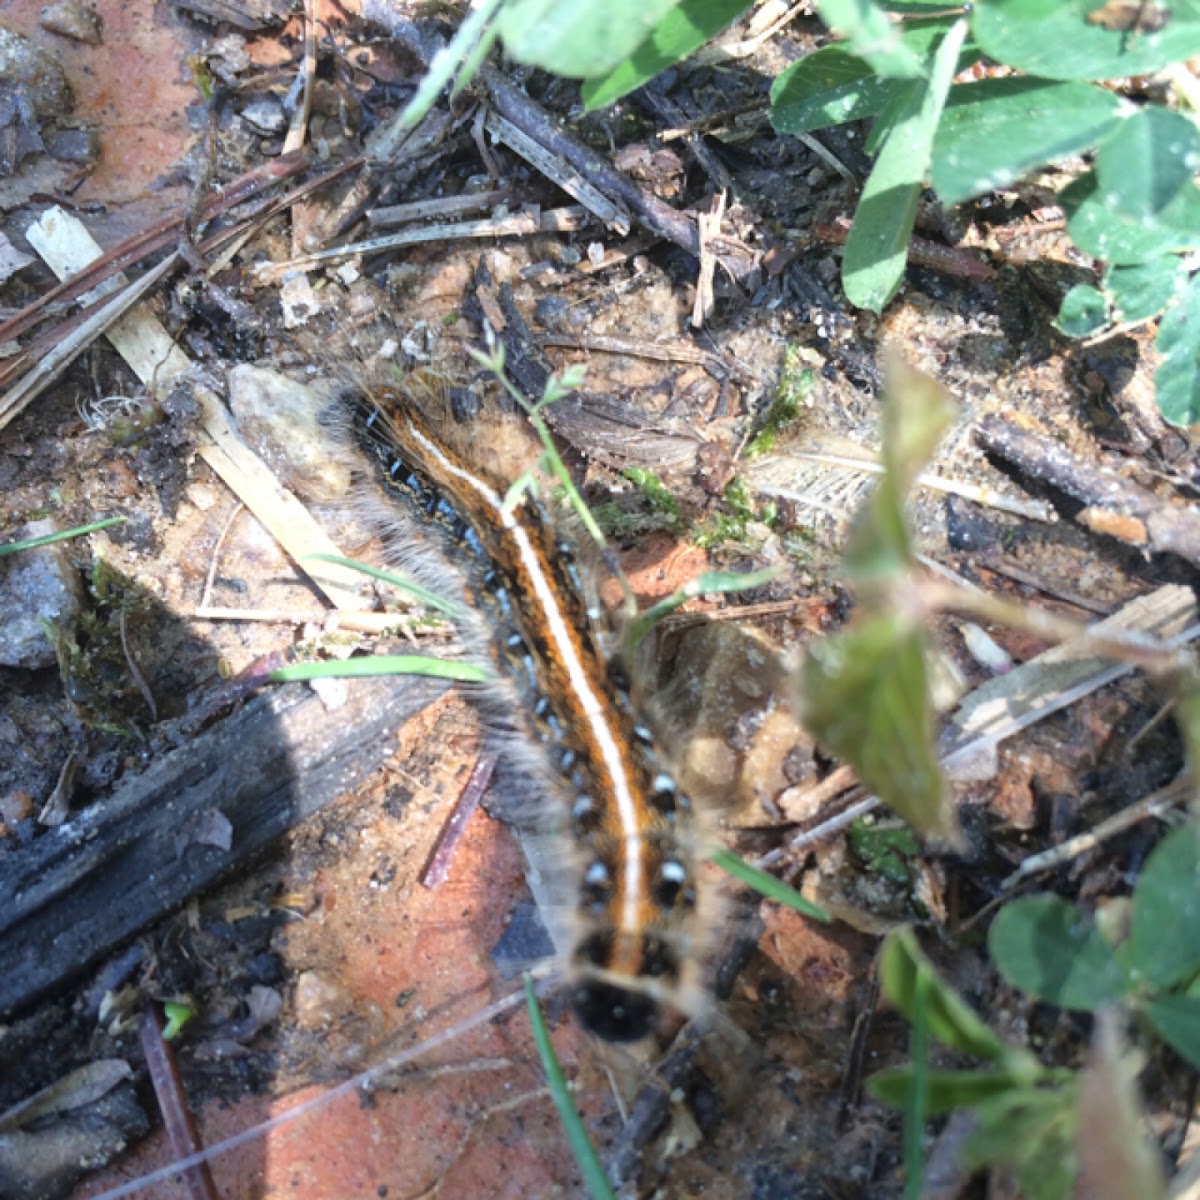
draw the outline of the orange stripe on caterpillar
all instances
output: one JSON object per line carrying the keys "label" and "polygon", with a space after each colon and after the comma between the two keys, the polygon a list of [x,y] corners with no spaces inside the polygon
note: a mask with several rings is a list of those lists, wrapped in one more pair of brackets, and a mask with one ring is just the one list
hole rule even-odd
{"label": "orange stripe on caterpillar", "polygon": [[582,1023],[597,1036],[616,1041],[636,1040],[651,1032],[663,1001],[685,1007],[696,968],[698,893],[692,806],[660,762],[648,725],[639,716],[626,688],[601,651],[580,587],[576,556],[529,490],[512,500],[438,434],[415,394],[391,386],[371,389],[361,402],[360,438],[384,468],[387,484],[470,560],[467,572],[477,603],[496,620],[488,645],[493,663],[527,702],[515,723],[540,745],[546,785],[561,796],[559,827],[569,830],[579,867],[574,906],[578,922],[569,957],[572,1004]]}

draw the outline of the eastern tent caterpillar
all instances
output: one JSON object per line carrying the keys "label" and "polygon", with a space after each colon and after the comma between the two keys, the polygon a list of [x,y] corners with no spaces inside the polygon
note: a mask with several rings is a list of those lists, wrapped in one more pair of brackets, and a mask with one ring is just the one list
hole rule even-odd
{"label": "eastern tent caterpillar", "polygon": [[[428,376],[405,384],[369,387],[356,400],[355,429],[360,441],[382,467],[385,483],[461,562],[474,606],[491,616],[486,649],[510,699],[505,719],[539,749],[536,785],[553,791],[578,862],[573,903],[577,928],[571,936],[567,964],[572,1006],[586,1029],[610,1041],[633,1041],[651,1032],[663,1003],[688,1011],[696,1007],[697,948],[702,924],[693,807],[665,765],[648,723],[639,713],[622,670],[601,652],[596,608],[586,603],[580,555],[528,488],[515,496],[453,444],[445,388]],[[427,560],[406,552],[406,567],[433,583]]]}

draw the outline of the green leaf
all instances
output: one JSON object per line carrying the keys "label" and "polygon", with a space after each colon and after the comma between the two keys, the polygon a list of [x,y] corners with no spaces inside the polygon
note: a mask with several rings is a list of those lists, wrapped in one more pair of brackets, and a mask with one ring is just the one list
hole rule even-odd
{"label": "green leaf", "polygon": [[1088,285],[1078,284],[1072,287],[1064,298],[1055,325],[1067,336],[1077,338],[1087,337],[1108,325],[1108,305],[1104,295],[1097,289]]}
{"label": "green leaf", "polygon": [[[807,55],[784,70],[775,80],[771,90],[771,120],[775,129],[783,133],[797,134],[876,115],[903,89],[903,83],[877,74],[867,62],[842,45],[832,45]],[[949,21],[938,19],[911,22],[905,25],[901,37],[904,45],[923,60],[949,27]],[[978,56],[967,55],[964,48],[963,67]]]}
{"label": "green leaf", "polygon": [[571,1149],[592,1200],[614,1200],[614,1196],[601,1163],[571,1097],[570,1090],[557,1057],[538,1003],[531,977],[525,973],[523,980],[528,1012],[535,1042],[551,1095]]}
{"label": "green leaf", "polygon": [[1148,106],[1137,110],[1119,123],[1113,133],[1104,140],[1097,152],[1095,166],[1101,192],[1108,208],[1138,221],[1154,220],[1188,186],[1200,165],[1200,134],[1192,120],[1157,106]]}
{"label": "green leaf", "polygon": [[1088,1011],[1121,997],[1131,986],[1130,979],[1096,927],[1095,923],[1055,895],[1041,895],[1013,900],[1002,909],[993,922],[988,937],[989,950],[998,969],[1012,986],[1060,1007]]}
{"label": "green leaf", "polygon": [[1147,860],[1134,890],[1132,920],[1129,940],[1130,962],[1135,972],[1155,990],[1166,990],[1188,979],[1200,970],[1200,834],[1193,825],[1187,825],[1172,832],[1161,841]]}
{"label": "green leaf", "polygon": [[910,1022],[914,1016],[918,974],[928,977],[926,1012],[929,1031],[941,1044],[964,1054],[990,1061],[1003,1061],[1019,1071],[1024,1062],[1025,1052],[1009,1048],[984,1024],[937,972],[921,950],[911,929],[903,928],[889,933],[883,943],[879,967],[881,987],[888,999]]}
{"label": "green leaf", "polygon": [[1122,324],[1131,325],[1152,319],[1161,313],[1179,290],[1184,278],[1178,256],[1168,255],[1153,258],[1141,264],[1110,267],[1104,278],[1104,289],[1110,300],[1115,320]]}
{"label": "green leaf", "polygon": [[896,81],[878,76],[866,62],[839,45],[833,45],[809,54],[784,70],[772,84],[770,117],[773,127],[781,133],[798,134],[876,115],[900,88]]}
{"label": "green leaf", "polygon": [[509,53],[520,62],[534,65],[564,76],[589,78],[608,74],[633,53],[680,0],[606,0],[601,4],[590,0],[507,0],[498,17],[499,29]]}
{"label": "green leaf", "polygon": [[821,18],[830,29],[848,40],[850,51],[867,62],[880,77],[915,78],[926,73],[922,61],[903,41],[899,27],[891,22],[879,6],[869,0],[818,0],[818,8]]}
{"label": "green leaf", "polygon": [[1122,101],[1114,94],[1088,84],[1051,82],[1035,79],[1008,77],[958,85],[952,88],[933,144],[932,183],[943,203],[952,204],[1011,184],[1038,166],[1090,149],[1117,125]]}
{"label": "green leaf", "polygon": [[677,7],[670,11],[628,58],[600,77],[587,80],[582,89],[583,103],[589,111],[600,108],[636,89],[663,70],[686,57],[712,38],[716,36],[748,7],[748,0],[681,0]]}
{"label": "green leaf", "polygon": [[1146,1007],[1147,1018],[1162,1038],[1182,1057],[1194,1067],[1200,1069],[1200,998],[1184,995],[1165,995],[1152,1000]]}
{"label": "green leaf", "polygon": [[857,820],[847,830],[847,843],[852,853],[863,863],[867,870],[876,873],[893,882],[904,884],[911,882],[912,873],[907,860],[920,854],[920,845],[912,830],[906,826],[881,826],[866,820]]}
{"label": "green leaf", "polygon": [[933,54],[928,78],[914,81],[898,94],[899,113],[864,187],[845,249],[842,277],[847,298],[855,305],[878,313],[897,291],[903,276],[918,199],[929,166],[934,136],[967,31],[966,22],[960,20],[949,30]]}
{"label": "green leaf", "polygon": [[1059,193],[1059,200],[1068,216],[1068,230],[1073,241],[1084,252],[1112,265],[1136,265],[1158,256],[1200,248],[1200,189],[1190,184],[1152,221],[1138,221],[1116,211],[1107,204],[1094,174],[1090,172],[1070,184]]}
{"label": "green leaf", "polygon": [[785,905],[810,918],[826,923],[831,920],[829,913],[821,906],[809,900],[781,880],[754,866],[722,846],[711,853],[710,858],[717,866],[757,891],[766,898]]}
{"label": "green leaf", "polygon": [[1015,1170],[1022,1194],[1028,1200],[1066,1200],[1071,1195],[1078,1170],[1078,1160],[1074,1142],[1077,1124],[1076,1087],[1069,1086],[1055,1089],[1029,1087],[1022,1089],[1015,1088],[979,1103],[974,1109],[979,1124],[962,1149],[962,1164],[970,1170],[991,1165],[1009,1165]]}
{"label": "green leaf", "polygon": [[[1108,29],[1087,16],[1104,6],[1101,0],[977,0],[972,17],[972,30],[982,50],[990,57],[1035,76],[1066,80],[1099,80],[1154,73],[1164,67],[1200,54],[1200,7],[1195,0],[1171,0],[1169,19],[1161,29],[1151,32]],[[1151,11],[1166,7],[1161,0],[1153,0],[1145,6]]]}
{"label": "green leaf", "polygon": [[[928,1071],[927,1113],[933,1117],[961,1108],[971,1108],[985,1100],[1002,1094],[1017,1086],[1009,1074],[998,1071]],[[879,1071],[867,1081],[867,1091],[877,1099],[898,1108],[904,1108],[913,1080],[913,1068],[909,1065]]]}
{"label": "green leaf", "polygon": [[859,621],[849,629],[809,646],[801,670],[800,718],[823,747],[852,765],[861,783],[918,830],[953,838],[956,832],[934,746],[934,727],[927,674],[925,634],[905,616],[884,615]]}
{"label": "green leaf", "polygon": [[1179,426],[1194,426],[1200,423],[1200,274],[1195,274],[1177,300],[1168,307],[1161,320],[1155,346],[1163,357],[1155,373],[1158,407],[1164,419]]}
{"label": "green leaf", "polygon": [[933,379],[908,365],[898,354],[889,355],[886,363],[881,423],[883,477],[857,515],[847,541],[843,565],[859,588],[896,582],[909,571],[913,559],[904,510],[905,497],[957,415],[957,406],[948,392]]}
{"label": "green leaf", "polygon": [[162,1039],[168,1042],[178,1038],[184,1027],[198,1014],[195,1006],[190,1003],[174,1001],[165,1001],[164,1006],[164,1013],[166,1020],[162,1032]]}

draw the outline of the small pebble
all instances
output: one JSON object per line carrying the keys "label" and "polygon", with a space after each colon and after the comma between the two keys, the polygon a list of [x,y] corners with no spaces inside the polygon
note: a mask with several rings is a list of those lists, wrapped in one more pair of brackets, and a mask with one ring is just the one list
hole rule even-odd
{"label": "small pebble", "polygon": [[102,40],[102,22],[97,12],[80,0],[56,0],[56,2],[42,9],[39,19],[39,26],[48,31],[90,45],[99,45]]}
{"label": "small pebble", "polygon": [[47,146],[48,155],[57,161],[84,166],[90,166],[98,159],[100,151],[99,136],[95,130],[67,129],[59,132],[51,138]]}
{"label": "small pebble", "polygon": [[240,110],[240,117],[257,132],[265,136],[274,136],[283,133],[287,126],[287,117],[282,104],[278,98],[271,95],[255,97]]}
{"label": "small pebble", "polygon": [[63,69],[52,55],[26,38],[0,26],[0,86],[24,89],[37,113],[44,115],[64,115],[74,108],[74,97]]}
{"label": "small pebble", "polygon": [[230,372],[228,384],[230,405],[242,435],[284,481],[312,500],[329,501],[345,495],[350,488],[350,469],[343,454],[339,454],[337,440],[318,420],[326,405],[315,391],[280,374],[250,365],[239,365]]}
{"label": "small pebble", "polygon": [[[81,598],[78,578],[69,558],[66,543],[60,542],[0,557],[0,613],[5,614],[0,626],[0,666],[33,669],[55,666],[57,660],[53,646],[42,625],[45,620],[72,636],[80,613]],[[41,519],[16,531],[14,541],[44,536],[57,531],[54,521]]]}

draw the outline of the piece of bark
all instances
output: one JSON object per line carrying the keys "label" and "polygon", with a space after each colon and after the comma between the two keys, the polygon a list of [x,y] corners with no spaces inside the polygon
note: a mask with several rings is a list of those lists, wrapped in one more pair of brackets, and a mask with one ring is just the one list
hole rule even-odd
{"label": "piece of bark", "polygon": [[[111,795],[25,847],[0,854],[0,1018],[6,1018],[65,982],[228,872],[269,847],[282,834],[354,786],[381,763],[393,742],[389,733],[444,690],[446,684],[430,679],[408,678],[352,681],[344,704],[332,710],[309,688],[289,685],[253,698],[244,708],[125,782]],[[231,849],[187,842],[185,832],[211,810],[219,810],[233,827]]]}

